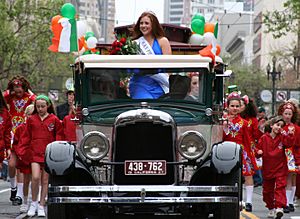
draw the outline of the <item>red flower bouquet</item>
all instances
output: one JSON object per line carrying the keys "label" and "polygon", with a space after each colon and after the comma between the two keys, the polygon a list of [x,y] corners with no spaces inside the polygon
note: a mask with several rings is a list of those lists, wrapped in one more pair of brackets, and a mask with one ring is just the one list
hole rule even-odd
{"label": "red flower bouquet", "polygon": [[136,55],[140,53],[140,48],[138,44],[129,37],[123,36],[116,36],[117,39],[112,43],[112,48],[109,54],[112,55]]}

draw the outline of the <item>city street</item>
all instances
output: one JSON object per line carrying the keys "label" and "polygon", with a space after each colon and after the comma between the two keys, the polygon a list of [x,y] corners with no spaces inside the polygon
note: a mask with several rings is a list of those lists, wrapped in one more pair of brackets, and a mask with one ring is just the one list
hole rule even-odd
{"label": "city street", "polygon": [[[18,218],[16,219],[27,218],[25,214],[19,214],[19,206],[12,206],[10,201],[8,201],[9,199],[10,191],[8,182],[4,182],[3,180],[0,180],[0,219],[5,219]],[[245,211],[241,212],[241,219],[267,219],[266,215],[267,215],[268,212],[263,202],[262,203],[261,187],[259,187],[254,189],[253,204],[253,210],[255,210],[251,213]],[[293,216],[300,216],[300,207],[296,207],[296,211],[292,213],[286,214],[284,215],[283,219],[288,219],[292,217]],[[34,217],[37,218],[39,217]]]}

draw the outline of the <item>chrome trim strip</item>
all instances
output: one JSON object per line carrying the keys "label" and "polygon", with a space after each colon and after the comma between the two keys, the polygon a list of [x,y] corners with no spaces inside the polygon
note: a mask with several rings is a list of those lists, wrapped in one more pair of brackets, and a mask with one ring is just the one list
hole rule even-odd
{"label": "chrome trim strip", "polygon": [[52,197],[48,199],[48,203],[62,203],[66,204],[79,203],[95,203],[120,204],[134,204],[143,203],[147,204],[160,203],[168,203],[172,204],[177,203],[229,203],[236,202],[238,201],[238,197],[232,197],[221,196],[217,197],[142,197],[144,198],[138,197]]}
{"label": "chrome trim strip", "polygon": [[49,189],[49,193],[53,193],[82,192],[139,192],[143,191],[148,192],[238,192],[238,187],[232,186],[175,186],[171,185],[163,186],[164,185],[158,186],[139,186],[141,185],[133,186],[118,186],[114,185],[116,186],[50,186]]}

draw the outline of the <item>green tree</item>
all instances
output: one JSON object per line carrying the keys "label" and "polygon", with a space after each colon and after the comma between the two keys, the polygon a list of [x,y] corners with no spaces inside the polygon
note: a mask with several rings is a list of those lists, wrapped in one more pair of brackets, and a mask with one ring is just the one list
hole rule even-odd
{"label": "green tree", "polygon": [[233,84],[237,85],[238,89],[241,93],[243,95],[247,95],[251,98],[255,99],[257,105],[261,105],[260,100],[260,92],[270,86],[265,73],[253,68],[253,67],[249,65],[235,64],[234,64],[230,66],[230,68],[233,72],[233,76],[230,78],[225,82],[226,86],[227,87]]}
{"label": "green tree", "polygon": [[71,72],[69,68],[69,63],[73,61],[72,55],[66,54],[52,53],[47,49],[51,44],[52,33],[50,29],[51,21],[52,17],[60,13],[60,9],[64,2],[63,0],[40,0],[36,1],[20,0],[15,0],[13,1],[0,1],[0,23],[1,21],[0,30],[0,80],[5,82],[14,75],[22,75],[28,78],[34,87],[38,87],[42,81],[47,84],[57,76],[60,75],[70,76]]}
{"label": "green tree", "polygon": [[294,32],[300,34],[300,26],[299,28],[300,20],[300,1],[298,0],[287,0],[284,4],[284,9],[285,10],[281,11],[276,10],[272,12],[268,11],[262,16],[264,17],[263,21],[267,28],[267,32],[272,34],[274,38],[279,38],[284,35],[285,35],[289,32]]}

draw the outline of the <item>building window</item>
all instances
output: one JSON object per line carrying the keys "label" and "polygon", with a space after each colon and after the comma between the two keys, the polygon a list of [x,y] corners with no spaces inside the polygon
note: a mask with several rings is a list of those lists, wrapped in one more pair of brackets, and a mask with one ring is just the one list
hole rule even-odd
{"label": "building window", "polygon": [[171,0],[170,4],[171,3],[176,3],[181,2],[182,4],[183,0]]}
{"label": "building window", "polygon": [[214,4],[215,2],[215,0],[208,0],[208,4]]}
{"label": "building window", "polygon": [[253,53],[257,53],[261,48],[261,33],[259,33],[255,38],[253,41]]}
{"label": "building window", "polygon": [[170,18],[170,21],[173,22],[178,22],[182,19],[180,18]]}
{"label": "building window", "polygon": [[208,13],[213,13],[214,11],[214,9],[212,8],[208,8],[207,12],[208,10]]}
{"label": "building window", "polygon": [[183,12],[181,11],[172,11],[171,10],[170,15],[183,15]]}
{"label": "building window", "polygon": [[169,8],[174,9],[183,9],[183,5],[171,5],[171,7]]}
{"label": "building window", "polygon": [[262,24],[262,12],[261,12],[255,17],[253,27],[255,33],[261,28]]}

